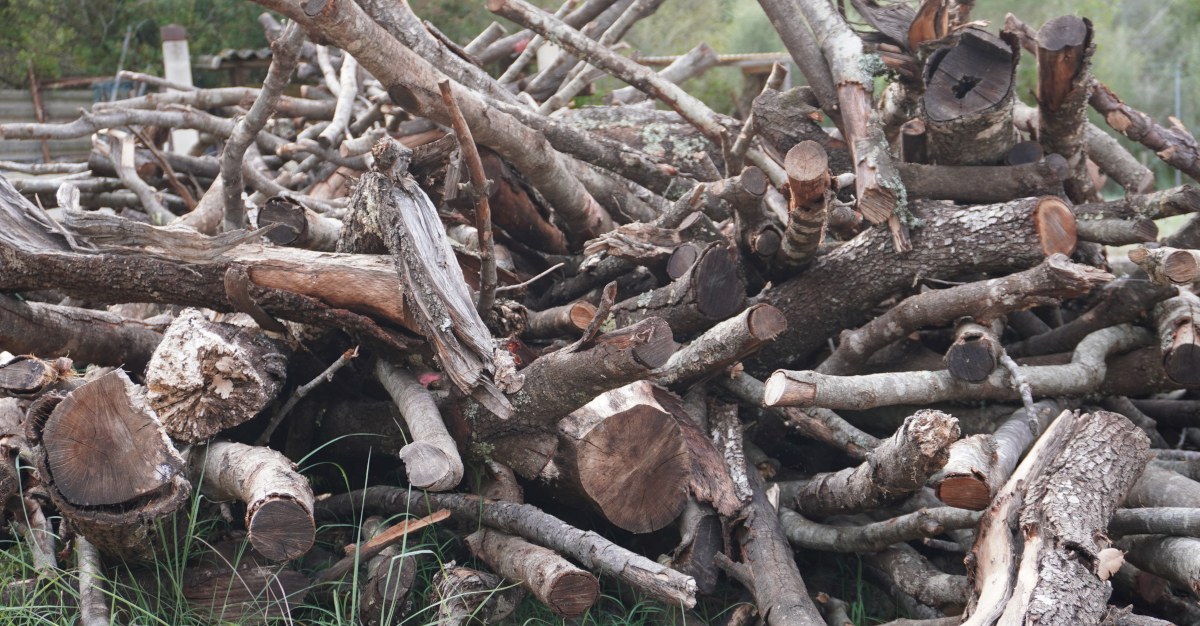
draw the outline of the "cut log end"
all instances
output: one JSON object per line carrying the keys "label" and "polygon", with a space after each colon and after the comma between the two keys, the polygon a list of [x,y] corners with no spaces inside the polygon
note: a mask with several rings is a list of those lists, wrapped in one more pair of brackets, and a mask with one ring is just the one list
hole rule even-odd
{"label": "cut log end", "polygon": [[648,324],[640,330],[639,334],[645,334],[645,340],[633,348],[633,354],[637,361],[651,369],[656,369],[666,364],[674,350],[674,342],[673,335],[669,326],[665,321],[657,318],[651,318],[656,323]]}
{"label": "cut log end", "polygon": [[739,176],[739,180],[741,185],[745,191],[756,197],[761,197],[766,193],[769,182],[764,172],[756,166],[748,166]]}
{"label": "cut log end", "polygon": [[694,270],[696,274],[696,300],[699,311],[718,320],[728,318],[741,310],[744,296],[744,288],[738,276],[736,265],[730,251],[718,246],[712,248],[698,261],[698,265]]}
{"label": "cut log end", "polygon": [[1069,255],[1073,253],[1078,242],[1076,224],[1073,212],[1069,206],[1059,198],[1049,196],[1041,199],[1035,211],[1035,218],[1037,229],[1043,252],[1047,256],[1057,253]]}
{"label": "cut log end", "polygon": [[763,341],[771,339],[786,329],[787,321],[783,314],[775,307],[764,304],[758,304],[753,307],[750,313],[748,323],[750,334],[756,339]]}
{"label": "cut log end", "polygon": [[145,495],[166,485],[182,469],[182,461],[162,433],[160,423],[122,371],[116,370],[74,391],[61,402],[46,421],[41,437],[56,488],[72,503],[83,506],[114,505]]}
{"label": "cut log end", "polygon": [[57,380],[57,370],[50,364],[34,357],[19,357],[0,367],[0,389],[8,394],[18,396],[37,393]]}
{"label": "cut log end", "polygon": [[266,238],[277,245],[289,245],[301,238],[307,228],[303,207],[280,197],[272,197],[265,202],[259,213],[258,222],[260,228],[275,224],[283,225],[266,232]]}
{"label": "cut log end", "polygon": [[581,331],[586,330],[589,324],[596,314],[596,307],[590,303],[585,301],[580,301],[571,304],[569,314],[571,322],[575,327]]}
{"label": "cut log end", "polygon": [[806,406],[814,400],[817,390],[815,384],[796,381],[789,378],[785,372],[781,371],[772,375],[765,384],[764,397],[764,405],[768,407],[783,406]]}
{"label": "cut log end", "polygon": [[258,508],[251,517],[249,527],[250,540],[255,549],[269,559],[280,561],[289,560],[300,557],[312,547],[315,539],[315,527],[311,513],[299,503],[285,498],[276,498],[268,501]]}
{"label": "cut log end", "polygon": [[987,508],[991,500],[991,495],[987,484],[975,476],[949,476],[942,481],[936,491],[937,498],[949,506],[963,509],[979,511]]}
{"label": "cut log end", "polygon": [[609,521],[626,530],[636,533],[647,533],[663,528],[677,518],[686,504],[685,497],[666,497],[665,494],[685,494],[690,480],[691,462],[686,444],[674,419],[670,415],[647,406],[639,406],[607,418],[603,428],[594,428],[583,440],[577,451],[577,463],[580,481],[589,498],[602,510]]}
{"label": "cut log end", "polygon": [[996,366],[995,359],[983,340],[973,339],[952,346],[951,350],[947,355],[947,361],[951,375],[960,380],[971,383],[980,383],[986,380]]}
{"label": "cut log end", "polygon": [[784,164],[790,190],[801,206],[811,200],[811,196],[823,193],[822,183],[826,189],[829,185],[829,176],[828,155],[821,145],[813,141],[803,141],[792,147],[786,155]]}
{"label": "cut log end", "polygon": [[553,583],[547,602],[548,606],[556,613],[568,618],[578,618],[585,614],[595,603],[599,598],[600,593],[599,584],[595,577],[585,572],[579,571],[570,571],[558,576]]}
{"label": "cut log end", "polygon": [[454,467],[451,461],[440,448],[426,441],[415,441],[401,448],[400,457],[405,464],[406,471],[410,484],[417,488],[426,490],[430,489],[439,490],[450,488],[441,484],[448,479],[453,480]]}
{"label": "cut log end", "polygon": [[[1184,284],[1192,282],[1200,272],[1200,267],[1195,256],[1188,251],[1181,250],[1168,254],[1163,262],[1163,271],[1168,279],[1177,284]],[[1129,253],[1130,259],[1136,262],[1149,256],[1139,248]],[[1133,252],[1141,252],[1140,258],[1135,259]]]}
{"label": "cut log end", "polygon": [[686,242],[677,247],[670,257],[667,264],[667,274],[673,280],[678,278],[686,273],[696,261],[699,256],[700,250],[694,243]]}

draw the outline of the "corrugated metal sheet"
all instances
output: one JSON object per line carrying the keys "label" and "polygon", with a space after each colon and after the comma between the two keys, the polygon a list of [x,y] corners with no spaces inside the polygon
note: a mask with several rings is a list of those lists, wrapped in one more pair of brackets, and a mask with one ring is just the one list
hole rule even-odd
{"label": "corrugated metal sheet", "polygon": [[[93,98],[93,90],[55,90],[42,92],[48,123],[63,123],[72,121],[80,117],[80,109],[90,109]],[[31,93],[27,90],[0,90],[0,123],[12,123],[17,122],[32,123],[37,122]],[[2,140],[0,144],[0,160],[38,162],[42,161],[40,141]],[[64,157],[85,158],[92,148],[89,136],[70,140],[54,140],[49,142],[52,157]]]}

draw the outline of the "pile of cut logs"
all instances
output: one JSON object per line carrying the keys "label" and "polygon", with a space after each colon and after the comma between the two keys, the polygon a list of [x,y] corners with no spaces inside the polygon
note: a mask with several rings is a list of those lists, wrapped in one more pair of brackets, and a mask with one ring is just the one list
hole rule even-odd
{"label": "pile of cut logs", "polygon": [[[35,576],[0,589],[5,605],[36,596],[59,568],[73,572],[83,624],[108,623],[113,581],[151,591],[168,582],[137,566],[163,559],[206,519],[226,525],[211,554],[187,565],[182,596],[216,622],[353,607],[364,624],[399,623],[416,597],[437,598],[415,622],[502,621],[528,594],[567,619],[598,609],[601,578],[689,623],[700,614],[729,625],[844,625],[855,586],[824,574],[849,554],[878,603],[910,624],[1200,624],[1200,394],[1199,217],[1159,241],[1156,219],[1200,211],[1195,187],[1154,190],[1155,177],[1113,137],[1120,133],[1191,177],[1200,178],[1200,145],[1176,119],[1166,128],[1123,102],[1090,73],[1094,29],[1087,19],[1063,15],[1033,29],[1010,14],[1002,29],[971,20],[972,0],[850,0],[865,26],[824,0],[759,0],[808,85],[781,91],[786,70],[777,65],[742,120],[719,114],[678,85],[716,63],[705,43],[658,73],[619,53],[621,37],[664,0],[570,0],[554,15],[519,0],[486,0],[500,22],[461,47],[398,1],[254,0],[287,18],[260,17],[274,54],[262,88],[195,89],[128,72],[167,91],[99,104],[70,124],[0,124],[4,141],[93,137],[87,163],[3,164],[2,169],[36,176],[0,181],[0,492],[8,533],[30,546]],[[456,558],[420,589],[405,533],[448,519],[436,532],[462,537]],[[601,106],[571,106],[602,75],[625,81]],[[1036,101],[1022,104],[1014,81],[1022,53],[1037,70]],[[169,152],[166,140],[174,129],[199,130],[205,155]],[[561,51],[533,72],[536,50],[552,42]],[[1105,202],[1098,191],[1110,177],[1126,194]],[[1132,245],[1127,259],[1108,259],[1105,246]],[[1089,103],[1111,129],[1087,122]]]}

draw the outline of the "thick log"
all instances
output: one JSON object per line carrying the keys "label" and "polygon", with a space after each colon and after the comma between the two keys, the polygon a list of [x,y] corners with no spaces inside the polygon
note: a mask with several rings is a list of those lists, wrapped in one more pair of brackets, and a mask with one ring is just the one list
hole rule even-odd
{"label": "thick log", "polygon": [[962,202],[991,203],[1005,202],[1032,196],[1063,196],[1063,182],[1069,173],[1066,162],[1060,155],[1052,154],[1038,161],[1016,165],[977,165],[973,166],[929,165],[906,163],[897,166],[901,178],[911,199],[923,198],[939,200],[953,200]]}
{"label": "thick log", "polygon": [[694,264],[681,276],[669,285],[614,305],[612,313],[616,326],[620,328],[653,317],[663,318],[675,334],[681,337],[700,333],[740,311],[745,298],[745,289],[738,276],[734,257],[737,253],[715,242],[709,245]]}
{"label": "thick log", "polygon": [[590,609],[599,597],[600,590],[597,580],[590,574],[574,566],[553,551],[530,543],[518,537],[486,528],[482,528],[465,539],[473,554],[485,563],[493,571],[511,581],[519,581],[521,586],[556,614],[569,618],[580,617]]}
{"label": "thick log", "polygon": [[338,240],[343,226],[341,221],[315,212],[284,197],[275,196],[266,200],[259,211],[257,219],[259,227],[265,227],[275,224],[283,224],[265,233],[266,238],[277,245],[293,246],[316,251],[331,252],[336,251]]}
{"label": "thick log", "polygon": [[194,482],[199,484],[200,493],[210,500],[218,502],[235,500],[246,503],[245,521],[251,543],[258,552],[271,560],[288,560],[300,557],[310,549],[315,539],[315,527],[313,519],[313,494],[307,480],[296,471],[295,465],[280,453],[268,448],[229,442],[215,442],[208,445],[190,449],[188,460]]}
{"label": "thick log", "polygon": [[[768,380],[764,399],[766,406],[814,406],[827,408],[860,410],[893,404],[923,404],[953,400],[983,399],[1004,400],[1020,399],[1020,393],[1005,369],[998,369],[980,384],[966,383],[955,378],[948,372],[908,372],[836,377],[809,371],[779,370]],[[1078,345],[1069,365],[1029,366],[1021,368],[1021,374],[1030,385],[1034,396],[1083,395],[1096,391],[1105,379],[1107,368],[1105,359],[1151,343],[1150,334],[1144,329],[1125,324],[1093,332]]]}
{"label": "thick log", "polygon": [[920,411],[909,418],[893,436],[883,441],[869,454],[866,463],[834,473],[819,474],[812,479],[797,493],[795,505],[798,511],[807,516],[821,518],[833,515],[854,513],[886,506],[924,487],[925,480],[943,467],[949,457],[948,447],[961,435],[956,419],[938,411]]}
{"label": "thick log", "polygon": [[170,525],[159,520],[177,511],[185,502],[192,488],[182,473],[184,463],[142,394],[121,370],[114,370],[64,396],[47,396],[33,419],[26,420],[26,437],[34,448],[35,460],[44,485],[56,507],[75,529],[106,555],[131,562],[151,559],[164,548],[162,532],[171,533]]}
{"label": "thick log", "polygon": [[1111,274],[1069,261],[1064,255],[1053,255],[1036,267],[1001,278],[975,282],[940,290],[931,291],[908,298],[859,329],[843,333],[837,350],[816,369],[823,374],[845,375],[860,372],[872,354],[920,328],[945,324],[968,315],[983,323],[989,323],[1010,312],[1087,294],[1094,286],[1112,279]]}
{"label": "thick log", "polygon": [[460,404],[461,414],[471,438],[493,444],[492,458],[508,465],[521,476],[530,479],[537,477],[550,460],[557,443],[556,425],[561,419],[603,393],[649,377],[651,371],[666,363],[673,348],[670,328],[659,318],[650,318],[632,326],[595,337],[586,334],[577,344],[540,357],[521,371],[526,381],[522,388],[508,397],[513,406],[513,415],[507,419],[498,419],[472,399],[464,399]]}
{"label": "thick log", "polygon": [[1187,507],[1200,508],[1200,483],[1155,464],[1149,464],[1128,494],[1125,503],[1125,507]]}
{"label": "thick log", "polygon": [[1152,282],[1161,285],[1186,285],[1192,283],[1200,273],[1200,251],[1191,249],[1180,249],[1165,245],[1154,249],[1136,248],[1128,253],[1129,259],[1135,263],[1146,272]]}
{"label": "thick log", "polygon": [[924,71],[926,86],[920,101],[920,115],[926,130],[928,157],[933,164],[956,166],[979,165],[994,165],[1000,163],[1020,138],[1012,123],[1016,69],[1019,58],[1019,48],[978,28],[969,28],[962,31],[956,46],[941,54],[932,55]]}
{"label": "thick log", "polygon": [[1077,231],[1080,241],[1094,242],[1110,246],[1120,246],[1158,241],[1158,227],[1152,220],[1141,218],[1128,220],[1112,220],[1108,219],[1088,220],[1081,220],[1077,222]]}
{"label": "thick log", "polygon": [[553,462],[542,471],[543,476],[583,500],[617,526],[635,533],[645,533],[660,529],[676,519],[685,508],[689,489],[700,501],[711,502],[724,514],[731,514],[737,507],[729,480],[715,450],[686,414],[679,399],[647,382],[640,381],[604,394],[564,418],[558,425],[558,446]]}
{"label": "thick log", "polygon": [[172,322],[146,368],[147,400],[172,438],[188,443],[199,443],[226,429],[236,426],[252,418],[278,395],[285,381],[290,351],[258,330],[211,322],[195,309],[187,309]]}
{"label": "thick log", "polygon": [[725,461],[739,491],[738,495],[745,517],[734,534],[740,546],[744,563],[731,565],[748,571],[747,583],[753,594],[760,613],[768,624],[783,626],[801,625],[816,626],[823,622],[809,596],[775,509],[765,495],[761,478],[755,468],[741,455],[741,423],[738,418],[736,405],[715,405],[710,420],[715,440],[724,449]]}
{"label": "thick log", "polygon": [[[565,254],[569,252],[566,236],[559,228],[551,224],[527,191],[509,165],[492,151],[485,148],[479,151],[486,178],[492,181],[488,201],[493,207],[493,219],[494,223],[515,238],[538,250],[553,254]],[[466,198],[451,200],[453,206],[459,206]]]}
{"label": "thick log", "polygon": [[780,522],[788,539],[795,548],[847,553],[854,552],[874,552],[886,549],[894,544],[936,536],[948,531],[974,528],[978,523],[982,514],[948,506],[929,509],[923,508],[916,512],[903,515],[885,521],[857,526],[840,526],[821,524],[810,521],[800,514],[786,508],[779,508]]}
{"label": "thick log", "polygon": [[[888,232],[872,228],[818,259],[805,272],[778,285],[772,292],[772,303],[790,320],[805,320],[805,325],[792,324],[756,360],[753,370],[804,360],[840,330],[856,325],[870,309],[900,289],[910,286],[916,276],[944,279],[971,272],[1012,271],[1032,267],[1056,252],[1068,254],[1075,248],[1074,219],[1066,205],[1056,198],[1023,199],[1005,204],[966,208],[938,202],[916,202],[909,209],[925,225],[911,229],[912,251],[902,255],[880,247],[891,239]],[[831,309],[827,302],[836,297],[840,305]]]}
{"label": "thick log", "polygon": [[376,362],[375,376],[393,399],[405,421],[411,440],[398,453],[404,464],[410,484],[420,489],[439,491],[450,489],[458,485],[463,478],[463,465],[454,441],[448,432],[431,394],[409,371],[391,365],[382,359]]}
{"label": "thick log", "polygon": [[1200,401],[1190,400],[1146,400],[1134,399],[1130,402],[1139,410],[1162,425],[1172,428],[1200,427]]}
{"label": "thick log", "polygon": [[1158,535],[1136,535],[1123,538],[1115,544],[1125,552],[1125,558],[1136,567],[1164,578],[1180,588],[1196,593],[1200,593],[1200,539],[1185,537],[1170,537]]}
{"label": "thick log", "polygon": [[1109,520],[1149,459],[1149,441],[1141,430],[1116,413],[1096,412],[1081,417],[1066,447],[1028,487],[1020,522],[1025,544],[1013,595],[1001,619],[1023,616],[1024,622],[1066,625],[1097,622],[1104,613],[1104,604],[1111,591],[1105,580],[1119,567],[1119,555],[1105,536]]}
{"label": "thick log", "polygon": [[127,318],[108,312],[27,301],[0,294],[0,324],[5,330],[0,335],[0,349],[15,354],[35,354],[44,358],[71,357],[76,363],[108,366],[125,366],[133,373],[142,373],[155,348],[162,339],[163,324]]}
{"label": "thick log", "polygon": [[951,507],[978,511],[986,508],[1017,466],[1017,462],[1059,412],[1058,404],[1051,400],[1042,400],[1035,404],[1036,415],[1030,416],[1025,408],[1019,409],[992,434],[971,436],[955,442],[950,446],[948,459],[944,467],[929,479],[928,484],[934,488],[937,498]]}
{"label": "thick log", "polygon": [[895,581],[900,590],[922,604],[947,613],[961,612],[968,602],[969,592],[968,580],[966,576],[946,574],[938,569],[912,547],[905,543],[899,543],[874,553],[863,555],[863,562],[882,571]]}
{"label": "thick log", "polygon": [[758,352],[763,346],[786,328],[786,321],[778,310],[769,305],[760,303],[749,307],[739,315],[716,325],[684,347],[675,352],[661,369],[657,382],[662,385],[684,387],[697,385],[716,376],[726,368]]}
{"label": "thick log", "polygon": [[1144,431],[1151,442],[1151,448],[1158,449],[1166,449],[1171,447],[1157,430],[1157,422],[1138,409],[1134,403],[1124,396],[1111,396],[1103,400],[1102,406],[1106,409],[1124,416]]}
{"label": "thick log", "polygon": [[570,557],[588,569],[610,575],[655,599],[670,605],[691,608],[695,603],[695,583],[692,578],[622,548],[595,533],[578,530],[530,505],[492,501],[471,495],[428,493],[388,487],[372,487],[347,494],[333,496],[318,503],[318,518],[325,519],[337,516],[349,516],[365,508],[388,514],[408,513],[418,516],[440,508],[449,509],[454,519],[471,524],[482,524],[515,535]]}
{"label": "thick log", "polygon": [[824,235],[824,225],[827,209],[832,199],[832,193],[828,159],[825,149],[815,142],[805,141],[794,145],[787,153],[784,164],[788,180],[788,221],[779,252],[775,255],[774,269],[781,274],[789,274],[808,265],[814,257]]}
{"label": "thick log", "polygon": [[1152,508],[1122,509],[1115,511],[1108,527],[1108,533],[1115,536],[1156,534],[1173,536],[1200,537],[1200,512],[1193,508],[1183,507],[1156,507]]}
{"label": "thick log", "polygon": [[1098,330],[1117,324],[1133,321],[1156,303],[1175,295],[1174,288],[1156,285],[1147,280],[1130,277],[1124,277],[1105,285],[1095,303],[1090,309],[1075,319],[1058,327],[1006,346],[1007,353],[1013,358],[1030,357],[1071,351],[1085,337]]}
{"label": "thick log", "polygon": [[1097,193],[1087,171],[1086,108],[1093,80],[1089,70],[1091,56],[1095,49],[1091,22],[1072,15],[1066,15],[1048,21],[1038,32],[1037,41],[1038,90],[1037,95],[1039,114],[1038,139],[1047,154],[1054,153],[1062,155],[1067,161],[1071,175],[1063,184],[1068,197],[1077,204],[1096,199]]}

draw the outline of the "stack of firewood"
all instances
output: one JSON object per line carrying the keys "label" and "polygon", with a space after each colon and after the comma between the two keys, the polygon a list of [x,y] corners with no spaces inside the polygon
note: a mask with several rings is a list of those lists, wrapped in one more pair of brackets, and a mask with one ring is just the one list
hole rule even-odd
{"label": "stack of firewood", "polygon": [[[659,74],[618,53],[620,38],[663,0],[570,0],[553,16],[519,0],[487,0],[488,10],[526,29],[509,36],[499,23],[460,47],[400,2],[254,0],[289,19],[260,18],[274,53],[262,88],[192,89],[138,73],[126,76],[174,90],[98,105],[71,124],[0,124],[5,141],[94,137],[87,163],[5,164],[7,170],[62,176],[0,180],[0,415],[0,495],[9,529],[32,545],[38,576],[76,567],[83,623],[107,621],[105,581],[122,574],[149,591],[164,583],[135,568],[164,556],[205,515],[222,515],[239,531],[186,571],[184,597],[216,620],[265,618],[357,593],[363,623],[400,622],[411,603],[417,560],[396,545],[409,531],[450,518],[475,569],[447,564],[432,583],[441,621],[501,621],[528,593],[561,616],[580,617],[599,600],[601,575],[681,615],[745,595],[725,624],[845,624],[845,587],[803,581],[827,553],[858,553],[867,580],[901,612],[932,624],[1200,624],[1200,451],[1200,380],[1199,219],[1159,241],[1154,220],[1200,210],[1200,193],[1190,186],[1155,191],[1153,174],[1085,114],[1089,103],[1117,131],[1192,177],[1200,177],[1200,146],[1178,121],[1168,129],[1128,106],[1090,74],[1094,30],[1086,19],[1063,15],[1034,30],[1011,15],[1000,32],[970,18],[969,0],[851,1],[866,27],[823,0],[759,0],[808,85],[780,92],[786,70],[778,65],[743,121],[719,114],[677,85],[715,63],[705,43]],[[367,472],[371,488],[324,493],[296,469],[308,457]],[[600,107],[570,107],[602,75],[627,82]],[[166,151],[171,129],[197,129],[212,156]],[[1023,51],[1037,68],[1036,107],[1019,101],[1015,76]],[[348,555],[300,571],[293,562],[340,541]],[[7,601],[44,592],[34,577],[3,588]],[[561,48],[547,68],[530,65],[544,41]],[[1127,192],[1106,202],[1098,191],[1109,177]],[[1118,264],[1104,246],[1142,244]],[[282,95],[298,79],[302,97]]]}

